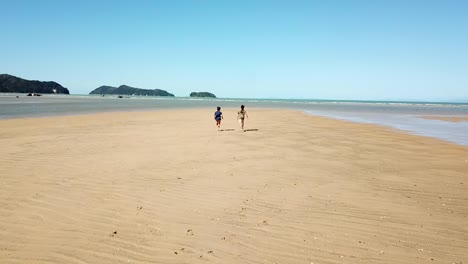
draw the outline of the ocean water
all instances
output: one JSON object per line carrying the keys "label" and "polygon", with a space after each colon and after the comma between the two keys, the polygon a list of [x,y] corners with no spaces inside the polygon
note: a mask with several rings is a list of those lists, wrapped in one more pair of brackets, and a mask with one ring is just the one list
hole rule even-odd
{"label": "ocean water", "polygon": [[114,96],[64,95],[46,95],[39,97],[29,97],[22,95],[16,98],[17,94],[0,94],[0,119],[70,115],[115,111],[134,111],[163,109],[198,108],[233,107],[237,108],[242,104],[246,105],[246,109],[259,107],[266,108],[280,108],[300,110],[306,113],[355,122],[381,125],[404,131],[413,134],[432,137],[462,145],[468,145],[468,122],[452,122],[423,119],[422,116],[468,116],[468,103],[446,103],[367,101],[313,100],[278,99],[247,99],[229,98],[229,99],[145,97],[118,98]]}

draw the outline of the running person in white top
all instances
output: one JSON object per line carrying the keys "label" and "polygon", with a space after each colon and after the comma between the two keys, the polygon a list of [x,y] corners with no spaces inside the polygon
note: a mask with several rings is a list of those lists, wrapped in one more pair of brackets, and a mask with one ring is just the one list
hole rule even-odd
{"label": "running person in white top", "polygon": [[241,109],[238,113],[238,117],[237,117],[242,130],[244,131],[244,119],[247,118],[248,118],[247,112],[244,110],[245,106],[243,105],[241,105]]}

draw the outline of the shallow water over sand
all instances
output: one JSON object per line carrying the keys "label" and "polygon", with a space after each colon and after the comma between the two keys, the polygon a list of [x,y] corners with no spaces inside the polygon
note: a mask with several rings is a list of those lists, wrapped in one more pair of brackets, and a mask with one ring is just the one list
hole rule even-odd
{"label": "shallow water over sand", "polygon": [[315,115],[319,115],[333,118],[343,120],[355,122],[381,125],[390,127],[417,135],[433,137],[461,145],[468,145],[468,122],[452,122],[448,121],[424,119],[421,114],[406,114],[384,113],[347,112],[331,111],[322,111],[306,110],[305,112]]}

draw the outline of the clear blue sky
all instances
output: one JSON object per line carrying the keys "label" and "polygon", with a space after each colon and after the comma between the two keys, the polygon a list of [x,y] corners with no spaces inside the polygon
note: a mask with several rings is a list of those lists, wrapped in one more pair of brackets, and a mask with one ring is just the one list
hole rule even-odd
{"label": "clear blue sky", "polygon": [[54,80],[66,87],[74,94],[86,94],[101,85],[117,86],[122,84],[149,89],[159,88],[173,93],[177,96],[186,96],[193,91],[210,91],[221,97],[290,98],[404,100],[468,100],[468,1],[377,0],[361,1],[255,1],[251,0],[241,1],[204,0],[190,1],[95,1],[75,0],[7,1],[0,0],[0,73],[6,73],[27,79]]}

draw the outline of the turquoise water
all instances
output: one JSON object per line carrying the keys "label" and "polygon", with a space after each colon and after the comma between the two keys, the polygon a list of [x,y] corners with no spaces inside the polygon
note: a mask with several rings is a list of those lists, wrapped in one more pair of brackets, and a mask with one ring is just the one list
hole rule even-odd
{"label": "turquoise water", "polygon": [[433,137],[463,145],[468,145],[468,122],[458,122],[458,123],[424,119],[420,116],[436,115],[441,116],[468,116],[468,103],[411,102],[375,101],[316,100],[280,99],[245,99],[235,98],[217,99],[150,97],[139,97],[119,98],[115,96],[61,95],[47,95],[39,97],[28,97],[21,95],[16,99],[17,94],[0,94],[0,119],[31,117],[39,117],[63,115],[71,115],[115,111],[132,111],[166,109],[213,108],[217,106],[238,108],[242,103],[248,108],[282,108],[299,110],[310,114],[363,123],[369,123],[387,126],[414,134]]}

